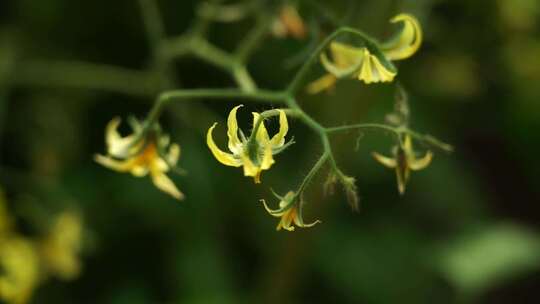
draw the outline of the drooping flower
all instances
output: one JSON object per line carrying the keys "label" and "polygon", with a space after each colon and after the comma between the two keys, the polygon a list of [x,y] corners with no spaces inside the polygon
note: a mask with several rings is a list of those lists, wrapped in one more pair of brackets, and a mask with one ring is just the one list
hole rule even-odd
{"label": "drooping flower", "polygon": [[276,228],[277,231],[284,229],[288,231],[295,231],[294,223],[297,227],[306,228],[311,227],[322,222],[318,220],[306,225],[303,221],[302,212],[302,201],[298,199],[297,195],[293,191],[289,191],[284,197],[280,197],[279,208],[275,210],[269,208],[265,201],[266,200],[261,200],[265,208],[270,215],[281,218],[281,219]]}
{"label": "drooping flower", "polygon": [[70,211],[66,211],[58,215],[45,239],[40,243],[40,252],[45,269],[48,273],[65,280],[71,280],[75,278],[80,274],[81,268],[81,264],[79,256],[82,247],[83,227],[82,220],[77,213]]}
{"label": "drooping flower", "polygon": [[210,127],[207,133],[207,145],[216,159],[221,163],[228,166],[239,167],[243,166],[245,176],[249,176],[253,177],[255,183],[260,183],[260,175],[263,170],[268,170],[275,162],[273,156],[281,151],[287,146],[285,143],[285,137],[288,131],[288,123],[285,111],[279,110],[279,119],[280,125],[278,133],[270,139],[263,120],[257,125],[261,114],[253,112],[253,128],[256,129],[256,134],[252,134],[249,138],[245,138],[244,134],[238,127],[236,116],[237,110],[243,105],[240,105],[233,108],[228,117],[228,147],[231,153],[225,152],[218,148],[213,139],[213,131],[217,124],[216,122]]}
{"label": "drooping flower", "polygon": [[355,78],[367,84],[381,82],[391,82],[397,74],[397,71],[390,61],[400,60],[405,59],[413,55],[420,47],[422,40],[422,30],[416,18],[407,14],[400,14],[390,20],[391,23],[403,22],[403,26],[400,32],[387,42],[380,44],[379,48],[371,42],[366,41],[364,46],[357,47],[335,41],[331,42],[329,47],[330,59],[325,53],[321,54],[321,63],[328,73],[327,74],[308,85],[307,90],[310,94],[315,94],[333,87],[338,79],[346,77],[350,77]]}
{"label": "drooping flower", "polygon": [[184,196],[166,174],[169,171],[176,165],[180,156],[180,146],[176,144],[170,144],[170,138],[156,131],[152,131],[147,134],[142,134],[142,126],[138,121],[134,120],[132,126],[134,133],[125,137],[120,136],[117,129],[121,122],[120,118],[117,117],[110,121],[107,126],[105,135],[108,155],[95,155],[95,161],[108,168],[120,172],[128,172],[137,177],[142,177],[149,174],[155,186],[162,191],[169,194],[180,201]]}
{"label": "drooping flower", "polygon": [[10,304],[23,304],[28,303],[33,293],[39,282],[39,257],[32,243],[24,238],[18,237],[11,237],[6,239],[0,240],[0,269],[3,269],[0,273],[0,299]]}
{"label": "drooping flower", "polygon": [[272,28],[272,33],[277,37],[281,38],[285,37],[290,36],[296,39],[305,39],[307,32],[306,27],[302,18],[295,7],[291,5],[284,5],[280,10],[278,18],[274,22]]}
{"label": "drooping flower", "polygon": [[376,152],[372,153],[373,157],[380,163],[389,168],[395,169],[399,193],[403,195],[410,175],[410,170],[417,171],[426,168],[430,163],[433,157],[432,151],[427,151],[423,157],[417,158],[412,145],[412,141],[409,135],[406,135],[402,143],[401,143],[393,149],[394,158],[384,156]]}

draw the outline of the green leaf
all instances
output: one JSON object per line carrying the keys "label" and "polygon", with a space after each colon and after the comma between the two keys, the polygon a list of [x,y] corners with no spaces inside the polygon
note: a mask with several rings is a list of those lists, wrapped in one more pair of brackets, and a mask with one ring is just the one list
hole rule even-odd
{"label": "green leaf", "polygon": [[498,284],[503,283],[540,267],[540,235],[514,224],[500,224],[495,226],[472,231],[468,234],[452,242],[443,249],[438,265],[447,279],[462,293],[472,295],[480,293]]}

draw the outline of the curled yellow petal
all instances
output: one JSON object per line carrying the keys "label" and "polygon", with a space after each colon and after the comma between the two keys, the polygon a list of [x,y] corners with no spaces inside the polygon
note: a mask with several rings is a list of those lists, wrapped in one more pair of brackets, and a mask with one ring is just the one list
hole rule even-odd
{"label": "curled yellow petal", "polygon": [[105,135],[108,153],[109,154],[119,158],[126,157],[132,144],[134,139],[134,135],[130,135],[125,137],[120,136],[117,130],[121,122],[121,117],[114,117],[107,125]]}
{"label": "curled yellow petal", "polygon": [[218,148],[213,139],[212,134],[214,129],[217,124],[218,123],[214,123],[210,128],[207,133],[207,144],[212,153],[217,160],[221,163],[228,166],[239,167],[243,164],[242,163],[239,159],[235,158],[232,154],[224,152]]}
{"label": "curled yellow petal", "polygon": [[358,48],[345,44],[336,41],[332,41],[330,45],[330,52],[332,56],[333,62],[334,60],[336,66],[341,69],[350,67],[355,65],[363,56],[363,47]]}
{"label": "curled yellow petal", "polygon": [[227,123],[228,129],[227,134],[229,139],[228,144],[229,150],[234,153],[238,150],[240,145],[241,145],[241,142],[238,137],[238,125],[236,116],[237,110],[241,107],[243,107],[243,105],[238,105],[232,109],[228,116]]}
{"label": "curled yellow petal", "polygon": [[120,172],[129,172],[134,167],[135,163],[134,159],[130,159],[122,161],[120,161],[98,154],[94,155],[94,160],[98,163],[110,169]]}
{"label": "curled yellow petal", "polygon": [[364,59],[363,53],[355,58],[355,61],[350,64],[346,66],[336,64],[330,61],[324,52],[320,57],[320,60],[322,65],[326,71],[338,78],[346,77],[350,75],[356,71],[361,65]]}
{"label": "curled yellow petal", "polygon": [[389,168],[395,168],[397,165],[397,163],[395,159],[384,156],[376,152],[372,152],[372,155],[375,159],[377,161],[383,165]]}
{"label": "curled yellow petal", "polygon": [[400,60],[405,59],[413,55],[419,48],[422,42],[422,29],[417,19],[411,15],[407,14],[400,14],[390,19],[392,23],[403,22],[403,28],[396,38],[389,42],[383,45],[383,54],[390,60]]}
{"label": "curled yellow petal", "polygon": [[431,151],[427,151],[426,154],[422,158],[418,159],[411,160],[409,163],[409,168],[416,171],[419,170],[426,168],[431,162],[433,157],[433,155]]}
{"label": "curled yellow petal", "polygon": [[280,125],[279,132],[273,136],[270,142],[272,146],[272,148],[280,147],[284,145],[285,141],[285,137],[288,132],[288,122],[287,117],[284,111],[283,110],[279,110],[279,121]]}

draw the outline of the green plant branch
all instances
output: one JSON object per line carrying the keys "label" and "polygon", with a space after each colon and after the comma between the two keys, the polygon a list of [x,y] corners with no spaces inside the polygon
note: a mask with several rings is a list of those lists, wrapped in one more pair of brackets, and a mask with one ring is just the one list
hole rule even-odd
{"label": "green plant branch", "polygon": [[153,52],[157,52],[158,48],[165,37],[165,32],[164,27],[159,9],[156,0],[139,0],[139,4],[141,13],[147,36],[151,45],[153,49]]}
{"label": "green plant branch", "polygon": [[361,124],[358,124],[346,125],[335,127],[330,127],[326,128],[326,132],[328,133],[332,133],[357,129],[376,129],[384,131],[388,131],[394,133],[399,134],[398,128],[393,127],[389,125],[384,124],[370,123],[365,123]]}
{"label": "green plant branch", "polygon": [[235,49],[234,55],[238,61],[243,64],[247,64],[249,59],[264,39],[268,31],[272,19],[266,15],[262,15],[257,18],[256,25],[246,36],[240,43],[236,50]]}
{"label": "green plant branch", "polygon": [[321,169],[328,160],[330,156],[330,155],[326,150],[310,170],[301,183],[298,189],[297,194],[297,195],[301,195],[305,190],[312,180]]}
{"label": "green plant branch", "polygon": [[158,91],[155,81],[150,73],[144,72],[118,67],[106,65],[81,62],[67,61],[28,61],[18,63],[11,76],[11,83],[15,85],[51,87],[68,87],[81,89],[100,90],[145,97],[155,95]]}

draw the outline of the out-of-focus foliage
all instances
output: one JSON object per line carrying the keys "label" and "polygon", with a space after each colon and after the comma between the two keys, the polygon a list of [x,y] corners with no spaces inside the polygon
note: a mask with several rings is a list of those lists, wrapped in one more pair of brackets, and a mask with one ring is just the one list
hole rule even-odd
{"label": "out-of-focus foliage", "polygon": [[[292,233],[275,232],[276,219],[268,216],[258,199],[273,197],[268,185],[281,194],[300,182],[320,153],[318,139],[301,124],[290,119],[289,131],[296,141],[264,177],[263,186],[256,186],[239,171],[217,164],[206,145],[205,133],[215,120],[223,126],[229,111],[238,101],[171,103],[160,121],[172,140],[183,146],[179,165],[189,171],[187,176],[171,176],[187,198],[181,203],[155,189],[148,179],[136,179],[104,169],[93,161],[93,155],[103,150],[104,126],[115,116],[144,118],[156,97],[147,90],[158,80],[130,74],[126,82],[122,72],[112,68],[106,78],[90,81],[112,85],[118,90],[85,90],[78,66],[62,66],[59,62],[85,62],[142,71],[153,65],[137,1],[8,0],[0,2],[0,183],[6,194],[6,208],[0,207],[0,235],[9,228],[25,239],[43,240],[63,210],[77,210],[92,234],[87,236],[87,252],[77,264],[68,253],[52,264],[56,274],[34,289],[32,303],[468,303],[537,303],[540,284],[539,257],[540,191],[538,187],[540,136],[540,27],[540,4],[534,0],[465,1],[435,0],[297,1],[300,12],[311,30],[327,36],[333,29],[329,18],[383,38],[395,30],[386,20],[403,11],[417,16],[425,33],[422,46],[415,56],[397,64],[399,80],[408,91],[412,126],[453,143],[455,153],[435,153],[431,166],[412,175],[403,198],[396,190],[394,173],[379,166],[369,154],[375,150],[390,156],[392,138],[382,133],[347,133],[334,137],[335,154],[342,167],[356,179],[361,198],[360,213],[351,213],[342,192],[323,198],[324,176],[314,180],[305,198],[304,218],[322,220],[322,224]],[[380,121],[393,109],[393,86],[379,84],[367,86],[353,80],[338,82],[334,91],[314,96],[298,96],[305,110],[327,125]],[[261,88],[282,89],[305,59],[309,39],[267,37],[247,66]],[[172,62],[173,88],[230,87],[235,85],[227,74],[190,56]],[[169,36],[179,35],[190,26],[200,1],[157,0]],[[230,51],[254,24],[253,18],[241,18],[238,22],[212,24],[209,36],[213,44]],[[78,251],[69,233],[49,247]],[[247,114],[238,113],[239,125],[250,124],[249,111],[260,112],[263,106],[245,104]],[[13,246],[0,245],[0,256],[23,258],[22,254],[10,255]],[[225,146],[225,137],[216,134],[217,145]],[[79,276],[69,281],[60,280],[80,271]],[[313,69],[313,81],[324,71]],[[9,270],[2,264],[0,278]],[[27,262],[23,270],[32,271]],[[224,1],[232,5],[240,1]]]}

